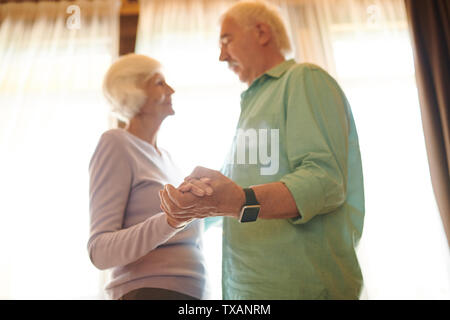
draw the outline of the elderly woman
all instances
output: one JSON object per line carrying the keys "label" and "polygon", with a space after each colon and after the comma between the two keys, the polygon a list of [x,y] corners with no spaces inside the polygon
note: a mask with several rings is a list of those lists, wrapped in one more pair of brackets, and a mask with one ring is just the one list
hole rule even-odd
{"label": "elderly woman", "polygon": [[[167,184],[179,184],[183,180],[168,152],[157,146],[157,134],[162,123],[166,117],[174,114],[172,107],[171,97],[174,91],[165,81],[160,64],[155,60],[142,55],[129,54],[122,57],[112,65],[105,76],[103,88],[106,97],[116,115],[127,122],[125,129],[110,129],[101,136],[89,166],[90,180],[90,237],[88,243],[89,256],[93,264],[100,270],[111,269],[110,279],[106,287],[106,292],[113,299],[200,299],[205,297],[205,270],[200,245],[202,227],[199,220],[185,222],[176,220],[166,215],[160,208],[159,191]],[[192,186],[194,192],[199,192],[200,197],[205,192]]]}

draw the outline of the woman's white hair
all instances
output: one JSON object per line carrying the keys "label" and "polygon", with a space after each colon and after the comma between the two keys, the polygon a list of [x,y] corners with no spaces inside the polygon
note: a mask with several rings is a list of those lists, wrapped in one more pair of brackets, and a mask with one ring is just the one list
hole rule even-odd
{"label": "woman's white hair", "polygon": [[135,116],[146,101],[147,96],[144,90],[144,85],[153,75],[161,70],[161,64],[156,60],[144,55],[130,53],[121,57],[112,64],[105,75],[103,83],[103,92],[110,105],[112,111],[120,120],[127,121]]}
{"label": "woman's white hair", "polygon": [[221,22],[226,17],[231,17],[239,24],[245,26],[251,26],[259,22],[266,23],[270,27],[276,44],[281,53],[285,55],[289,53],[292,49],[286,29],[278,9],[274,6],[264,1],[258,0],[243,0],[245,1],[240,1],[232,5],[221,17]]}

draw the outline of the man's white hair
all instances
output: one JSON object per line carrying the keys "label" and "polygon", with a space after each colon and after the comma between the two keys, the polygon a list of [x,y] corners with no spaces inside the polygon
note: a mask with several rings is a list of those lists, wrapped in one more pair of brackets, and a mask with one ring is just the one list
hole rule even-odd
{"label": "man's white hair", "polygon": [[121,57],[112,64],[105,75],[103,83],[103,92],[110,105],[112,111],[120,120],[127,121],[135,116],[140,110],[147,98],[147,96],[143,88],[146,81],[152,77],[156,73],[161,71],[161,64],[156,60],[144,55],[130,53]]}
{"label": "man's white hair", "polygon": [[276,44],[281,53],[285,55],[289,53],[292,49],[286,29],[278,9],[274,6],[264,1],[258,0],[243,0],[245,1],[240,1],[232,5],[221,17],[221,22],[227,17],[231,17],[239,24],[245,26],[251,26],[259,22],[266,23],[270,27]]}

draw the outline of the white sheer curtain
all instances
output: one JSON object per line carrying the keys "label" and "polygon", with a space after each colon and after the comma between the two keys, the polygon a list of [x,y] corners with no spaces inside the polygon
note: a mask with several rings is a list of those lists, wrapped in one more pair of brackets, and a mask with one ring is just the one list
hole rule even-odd
{"label": "white sheer curtain", "polygon": [[108,109],[101,96],[101,82],[104,74],[118,51],[120,1],[95,0],[91,1],[70,1],[27,3],[9,3],[0,5],[0,186],[2,229],[0,233],[0,299],[61,299],[98,298],[100,290],[100,274],[90,263],[86,247],[89,229],[88,192],[88,164],[100,134],[108,128]]}
{"label": "white sheer curtain", "polygon": [[[280,8],[295,48],[294,56],[298,62],[313,62],[323,67],[336,77],[349,98],[359,133],[365,178],[366,218],[359,254],[366,285],[362,299],[450,299],[449,252],[431,189],[414,77],[414,69],[403,4],[403,0],[272,0]],[[161,131],[160,141],[175,157],[187,172],[198,164],[218,169],[229,146],[239,112],[239,94],[242,87],[235,76],[219,61],[218,38],[219,33],[218,16],[234,1],[176,0],[141,0],[141,13],[138,30],[137,51],[157,58],[165,65],[167,81],[175,87],[174,106],[177,114],[166,122]],[[220,297],[220,232],[207,234],[206,252],[210,263],[215,297]]]}
{"label": "white sheer curtain", "polygon": [[295,59],[300,62],[307,62],[317,64],[325,69],[334,76],[336,76],[336,69],[331,39],[331,31],[329,27],[330,17],[330,1],[326,0],[318,0],[314,1],[308,0],[278,0],[270,1],[281,9],[290,37],[295,49]]}

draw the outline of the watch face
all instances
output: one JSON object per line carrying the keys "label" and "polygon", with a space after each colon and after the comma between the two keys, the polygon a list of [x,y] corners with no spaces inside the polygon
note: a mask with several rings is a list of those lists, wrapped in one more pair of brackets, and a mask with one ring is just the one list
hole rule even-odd
{"label": "watch face", "polygon": [[242,216],[241,217],[240,222],[249,222],[256,221],[260,210],[260,206],[247,206],[243,208]]}

